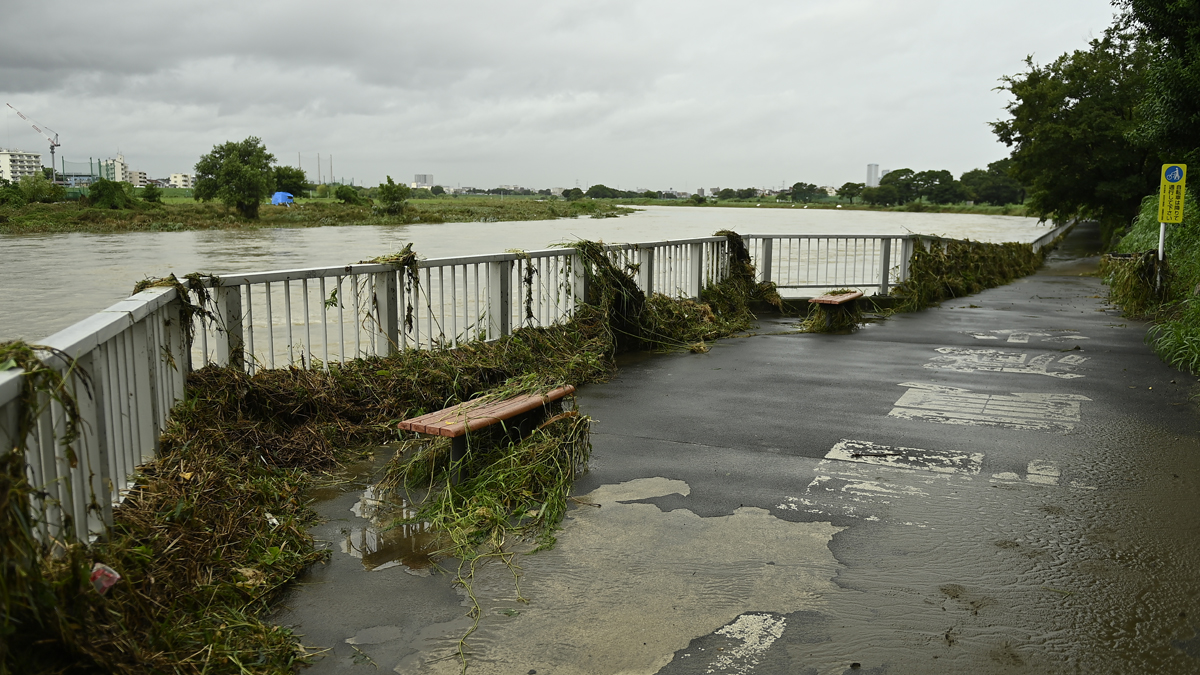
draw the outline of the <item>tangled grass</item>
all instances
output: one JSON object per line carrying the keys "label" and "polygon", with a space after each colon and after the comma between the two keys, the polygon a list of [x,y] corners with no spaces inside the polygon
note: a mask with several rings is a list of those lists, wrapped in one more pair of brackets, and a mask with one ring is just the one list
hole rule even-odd
{"label": "tangled grass", "polygon": [[997,244],[943,239],[933,237],[921,239],[914,249],[909,264],[908,278],[893,288],[892,295],[900,299],[894,310],[903,312],[919,310],[944,300],[974,294],[986,289],[1009,283],[1016,279],[1033,273],[1042,263],[1045,251],[1034,252],[1031,244],[1009,243]]}
{"label": "tangled grass", "polygon": [[1130,230],[1115,246],[1116,254],[1104,256],[1100,274],[1109,288],[1109,298],[1129,315],[1154,322],[1146,333],[1146,340],[1163,361],[1178,369],[1200,375],[1200,207],[1192,200],[1185,201],[1184,223],[1168,226],[1164,249],[1165,261],[1161,264],[1157,259],[1159,229],[1157,194],[1143,199],[1142,207]]}
{"label": "tangled grass", "polygon": [[[745,302],[772,295],[773,288],[756,285],[748,261],[730,261],[737,275],[705,291],[707,302],[638,296],[630,273],[592,256],[589,269],[596,302],[579,307],[570,323],[547,328],[523,328],[496,342],[471,342],[454,349],[403,352],[315,369],[260,370],[252,376],[239,369],[209,367],[189,374],[185,399],[172,411],[156,460],[139,468],[135,487],[114,513],[116,524],[107,540],[88,545],[67,542],[52,552],[35,539],[28,506],[37,488],[24,481],[23,447],[4,455],[0,485],[4,538],[4,644],[0,673],[290,673],[308,657],[290,631],[265,621],[265,612],[284,585],[321,556],[306,531],[315,515],[302,495],[315,476],[357,456],[357,450],[397,439],[396,422],[476,397],[506,395],[515,390],[604,381],[614,372],[614,354],[631,349],[676,348],[742,331],[754,319]],[[570,485],[587,464],[589,419],[573,408],[560,412],[523,439],[485,439],[471,452],[468,479],[453,487],[446,478],[445,448],[434,444],[406,453],[392,464],[394,481],[424,494],[420,515],[443,534],[446,552],[468,561],[503,553],[505,540],[527,536],[548,547],[566,509]],[[93,562],[108,564],[123,577],[105,596],[93,590],[87,575]],[[35,372],[40,368],[27,349],[10,346],[0,357]],[[599,251],[600,245],[581,241],[580,252]],[[395,260],[401,265],[412,256],[407,250]],[[53,386],[42,382],[29,395]]]}

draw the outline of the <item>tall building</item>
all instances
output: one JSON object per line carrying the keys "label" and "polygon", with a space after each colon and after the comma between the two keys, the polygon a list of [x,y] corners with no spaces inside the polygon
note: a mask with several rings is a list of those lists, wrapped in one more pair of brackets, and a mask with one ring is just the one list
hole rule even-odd
{"label": "tall building", "polygon": [[0,149],[0,178],[15,182],[24,176],[32,176],[42,172],[41,154],[11,149]]}
{"label": "tall building", "polygon": [[433,174],[415,174],[413,183],[410,187],[417,188],[430,188],[433,184]]}
{"label": "tall building", "polygon": [[865,186],[868,187],[878,187],[880,176],[878,164],[867,164],[867,176]]}
{"label": "tall building", "polygon": [[143,187],[147,179],[145,172],[131,170],[121,154],[118,154],[115,159],[101,160],[99,171],[100,176],[106,179],[119,182],[128,182],[137,187]]}
{"label": "tall building", "polygon": [[175,173],[170,175],[169,183],[170,187],[177,188],[194,188],[195,184],[195,175],[179,173]]}

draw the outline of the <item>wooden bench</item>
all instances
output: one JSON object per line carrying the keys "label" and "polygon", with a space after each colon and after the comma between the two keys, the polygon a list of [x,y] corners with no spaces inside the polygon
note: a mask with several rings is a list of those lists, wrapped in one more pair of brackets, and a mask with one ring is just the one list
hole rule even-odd
{"label": "wooden bench", "polygon": [[833,318],[832,312],[829,310],[835,307],[846,306],[864,295],[861,291],[852,291],[844,293],[834,294],[829,293],[809,299],[810,303],[817,304],[820,309],[824,310],[824,316],[826,328],[830,328]]}
{"label": "wooden bench", "polygon": [[397,423],[399,429],[427,435],[451,438],[451,482],[456,485],[461,479],[461,465],[468,449],[467,434],[513,418],[541,407],[548,411],[549,404],[575,392],[575,386],[565,385],[541,394],[522,395],[499,400],[471,400],[437,411]]}

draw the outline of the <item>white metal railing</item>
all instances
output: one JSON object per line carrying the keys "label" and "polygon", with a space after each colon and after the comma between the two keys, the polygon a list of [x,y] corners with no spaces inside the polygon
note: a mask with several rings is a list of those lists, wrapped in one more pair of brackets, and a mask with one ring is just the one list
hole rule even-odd
{"label": "white metal railing", "polygon": [[[67,409],[47,392],[40,392],[26,440],[27,477],[35,490],[32,506],[38,535],[44,542],[92,538],[102,535],[112,523],[112,508],[128,490],[136,467],[153,458],[170,409],[184,396],[185,374],[179,365],[186,362],[186,342],[176,289],[154,288],[137,294],[47,338],[40,342],[43,363],[63,375],[66,392],[76,403],[78,438],[68,446],[63,443],[68,428]],[[16,369],[0,372],[0,447],[6,451],[15,447],[21,433],[23,371]]]}
{"label": "white metal railing", "polygon": [[[581,262],[573,249],[556,249],[418,261],[414,271],[380,263],[239,274],[204,278],[211,316],[189,315],[174,286],[148,289],[41,341],[41,359],[62,374],[78,408],[80,437],[66,446],[67,410],[46,393],[40,394],[33,411],[26,410],[22,391],[25,375],[19,368],[0,372],[0,453],[16,447],[24,431],[28,477],[36,492],[32,506],[42,541],[96,538],[112,525],[112,508],[130,488],[136,467],[154,458],[170,410],[183,398],[186,374],[191,368],[214,364],[247,368],[310,367],[413,348],[452,347],[470,340],[499,338],[522,326],[549,326],[570,317],[587,290]],[[877,288],[882,293],[904,278],[917,236],[750,235],[744,238],[762,278],[786,289],[841,287]],[[728,274],[728,241],[723,237],[608,245],[602,250],[616,266],[631,272],[644,292],[691,297]],[[1064,225],[1034,244],[1038,249],[1065,231]],[[34,423],[23,431],[22,416],[30,412]]]}
{"label": "white metal railing", "polygon": [[749,235],[745,237],[761,281],[774,282],[782,294],[789,290],[810,289],[858,288],[864,290],[875,288],[880,295],[887,295],[891,286],[907,279],[907,264],[912,252],[915,235],[882,236],[878,235]]}
{"label": "white metal railing", "polygon": [[[368,263],[336,267],[225,275],[203,280],[211,293],[211,316],[197,316],[191,359],[198,365],[237,365],[253,372],[259,368],[322,366],[355,358],[384,355],[400,350],[451,347],[477,339],[494,339],[510,334],[514,328],[552,325],[572,316],[578,299],[586,295],[584,274],[574,249],[558,249],[421,260],[410,270],[387,264]],[[610,245],[603,249],[615,265],[634,273],[642,290],[695,298],[707,284],[723,279],[728,270],[725,237]]]}
{"label": "white metal railing", "polygon": [[[154,458],[169,412],[183,397],[187,371],[209,364],[229,364],[247,368],[317,365],[412,348],[431,349],[478,339],[495,339],[524,326],[547,326],[568,319],[586,290],[585,274],[573,248],[418,261],[415,272],[383,264],[248,273],[203,279],[212,316],[189,315],[174,286],[147,289],[39,342],[37,353],[46,365],[63,375],[66,391],[77,404],[78,438],[67,444],[69,410],[47,393],[40,393],[30,412],[22,392],[26,374],[19,369],[0,370],[0,453],[15,448],[25,432],[27,474],[35,493],[32,505],[38,536],[45,542],[96,539],[112,525],[112,507],[121,502],[134,481],[136,468]],[[615,264],[635,272],[643,289],[693,297],[728,273],[725,237],[605,246],[604,251]],[[31,413],[31,428],[22,429],[22,418]]]}
{"label": "white metal railing", "polygon": [[[804,235],[752,234],[743,236],[759,275],[760,281],[774,282],[783,295],[797,296],[787,291],[820,291],[847,287],[887,295],[892,286],[907,280],[910,261],[915,245],[930,246],[934,242],[947,242],[951,240],[921,235]],[[1049,245],[1075,225],[1075,220],[1051,230],[1031,244],[1035,251]]]}

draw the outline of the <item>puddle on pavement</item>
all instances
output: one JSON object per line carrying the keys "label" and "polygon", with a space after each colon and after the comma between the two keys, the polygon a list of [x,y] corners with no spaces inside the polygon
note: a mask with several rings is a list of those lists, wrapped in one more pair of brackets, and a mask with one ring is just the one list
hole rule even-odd
{"label": "puddle on pavement", "polygon": [[377,483],[383,468],[394,453],[394,448],[381,447],[359,462],[348,465],[329,480],[309,490],[307,496],[318,504],[341,498],[350,493],[356,493],[357,499],[348,509],[356,518],[368,521],[366,525],[357,524],[342,528],[338,547],[341,553],[360,559],[365,570],[378,571],[402,566],[411,571],[427,573],[435,563],[433,554],[439,543],[428,523],[399,523],[416,516],[417,510],[402,493],[381,488]]}
{"label": "puddle on pavement", "polygon": [[365,569],[369,571],[383,570],[403,565],[413,570],[426,570],[434,564],[433,554],[438,545],[437,536],[431,531],[428,522],[393,524],[398,520],[411,519],[418,511],[399,494],[381,491],[375,484],[363,489],[359,500],[349,509],[357,516],[371,522],[372,526],[344,529],[345,537],[340,543],[341,552],[361,559]]}

